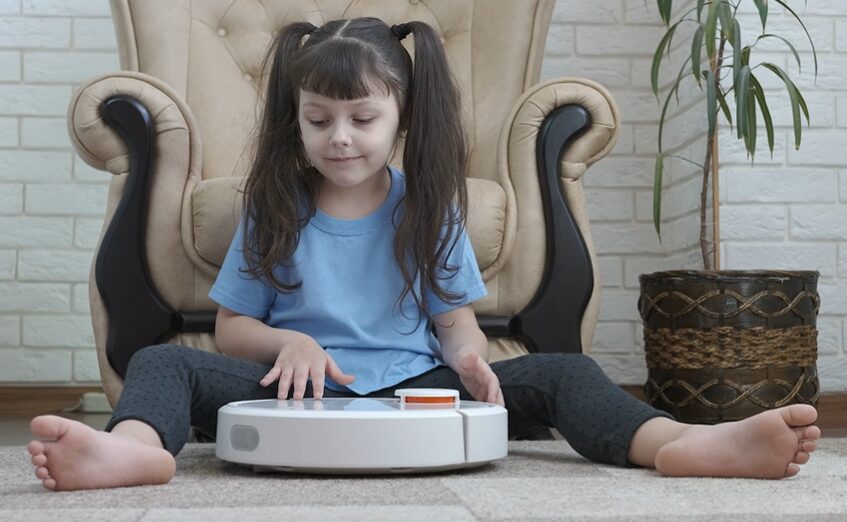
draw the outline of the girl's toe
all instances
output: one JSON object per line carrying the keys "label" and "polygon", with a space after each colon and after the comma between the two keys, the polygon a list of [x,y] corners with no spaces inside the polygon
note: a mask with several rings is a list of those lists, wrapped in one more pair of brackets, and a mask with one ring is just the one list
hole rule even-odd
{"label": "girl's toe", "polygon": [[36,477],[43,480],[49,478],[50,478],[49,470],[46,467],[42,466],[37,468],[36,467],[35,473]]}
{"label": "girl's toe", "polygon": [[56,483],[55,479],[51,478],[47,478],[42,481],[42,485],[47,489],[50,490],[55,490],[56,488]]}
{"label": "girl's toe", "polygon": [[31,460],[33,465],[38,466],[45,466],[47,462],[47,456],[42,453],[40,453],[33,456],[32,456]]}
{"label": "girl's toe", "polygon": [[794,476],[798,474],[800,470],[800,466],[795,463],[791,463],[787,465],[785,477],[789,477]]}
{"label": "girl's toe", "polygon": [[792,463],[799,464],[804,464],[808,462],[810,458],[809,452],[802,451],[798,451],[795,455],[794,459],[793,459]]}

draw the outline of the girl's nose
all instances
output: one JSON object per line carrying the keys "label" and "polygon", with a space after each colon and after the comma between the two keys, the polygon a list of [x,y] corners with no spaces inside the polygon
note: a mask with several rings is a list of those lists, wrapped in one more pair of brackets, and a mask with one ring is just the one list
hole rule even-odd
{"label": "girl's nose", "polygon": [[336,125],[333,129],[330,138],[330,144],[334,147],[338,147],[349,146],[351,143],[350,133],[347,130],[344,125]]}

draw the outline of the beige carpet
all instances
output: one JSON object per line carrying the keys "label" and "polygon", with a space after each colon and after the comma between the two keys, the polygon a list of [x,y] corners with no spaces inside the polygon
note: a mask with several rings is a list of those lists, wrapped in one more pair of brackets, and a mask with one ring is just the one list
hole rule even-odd
{"label": "beige carpet", "polygon": [[478,469],[432,475],[397,477],[346,478],[277,474],[254,474],[251,469],[216,460],[212,445],[189,444],[179,456],[177,475],[168,485],[58,493],[44,491],[34,476],[25,447],[0,447],[0,520],[5,521],[189,521],[207,522],[226,521],[251,522],[384,520],[389,521],[507,520],[564,520],[761,521],[847,520],[847,439],[823,439],[817,452],[797,477],[780,481],[720,479],[667,479],[648,469],[623,469],[593,464],[581,458],[564,442],[511,442],[509,457]]}

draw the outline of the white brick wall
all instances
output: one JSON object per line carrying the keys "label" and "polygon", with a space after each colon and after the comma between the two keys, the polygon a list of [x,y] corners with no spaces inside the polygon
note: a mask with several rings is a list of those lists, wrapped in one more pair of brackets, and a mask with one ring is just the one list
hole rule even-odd
{"label": "white brick wall", "polygon": [[64,119],[73,87],[91,76],[120,68],[108,0],[0,0],[0,383],[89,384],[100,381],[88,308],[87,285],[88,273],[104,212],[108,174],[94,171],[73,157]]}
{"label": "white brick wall", "polygon": [[[99,379],[88,313],[87,277],[104,210],[108,175],[88,167],[72,153],[65,128],[65,111],[74,86],[91,76],[119,68],[108,0],[0,0],[0,383],[91,384]],[[695,268],[700,264],[697,242],[698,173],[686,164],[671,159],[666,167],[663,243],[659,244],[651,224],[653,160],[660,107],[648,88],[651,55],[663,32],[653,0],[558,0],[549,34],[542,77],[585,76],[606,85],[619,102],[622,114],[621,138],[609,157],[590,170],[584,179],[603,284],[601,319],[594,342],[594,355],[617,383],[642,384],[645,376],[642,331],[636,309],[638,274],[673,268]],[[769,102],[779,129],[773,158],[761,148],[752,169],[743,150],[726,129],[721,133],[722,187],[722,244],[725,268],[771,267],[821,270],[824,307],[819,321],[822,383],[826,391],[847,389],[845,346],[847,338],[847,169],[840,158],[847,136],[847,89],[844,81],[847,62],[847,1],[813,0],[804,15],[819,51],[820,73],[815,84],[807,66],[800,82],[812,113],[811,128],[805,132],[801,151],[792,150],[789,105],[775,94]],[[672,105],[666,129],[666,150],[699,161],[703,158],[701,94],[692,83],[680,92],[680,107]],[[808,64],[809,49],[801,35],[773,5],[768,27],[788,32]],[[765,57],[791,71],[793,59],[778,45],[769,44]],[[679,67],[663,65],[662,84],[667,85]],[[688,47],[676,42],[671,54],[676,64]],[[779,82],[763,74],[761,80],[767,89],[779,88]],[[755,8],[743,7],[744,15],[756,20]],[[677,0],[679,9],[694,2]],[[804,3],[792,0],[800,13]]]}

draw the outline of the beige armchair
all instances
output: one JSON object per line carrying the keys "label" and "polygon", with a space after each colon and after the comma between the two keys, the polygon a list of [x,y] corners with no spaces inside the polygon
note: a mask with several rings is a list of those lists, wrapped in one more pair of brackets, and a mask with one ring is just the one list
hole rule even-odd
{"label": "beige armchair", "polygon": [[533,351],[588,352],[598,313],[598,281],[581,180],[586,168],[606,155],[615,143],[620,120],[614,101],[602,86],[587,80],[567,78],[536,84],[554,0],[401,1],[397,0],[238,0],[111,0],[123,71],[94,78],[77,89],[68,109],[69,133],[83,161],[112,175],[105,221],[91,275],[90,293],[91,311],[103,384],[110,402],[117,402],[128,360],[140,348],[162,341],[216,351],[213,333],[216,305],[207,296],[241,213],[237,189],[245,174],[249,142],[261,100],[261,61],[275,31],[289,22],[304,19],[318,25],[335,18],[378,16],[390,24],[422,19],[440,32],[461,89],[471,143],[468,228],[490,295],[473,306],[489,339],[493,361]]}

